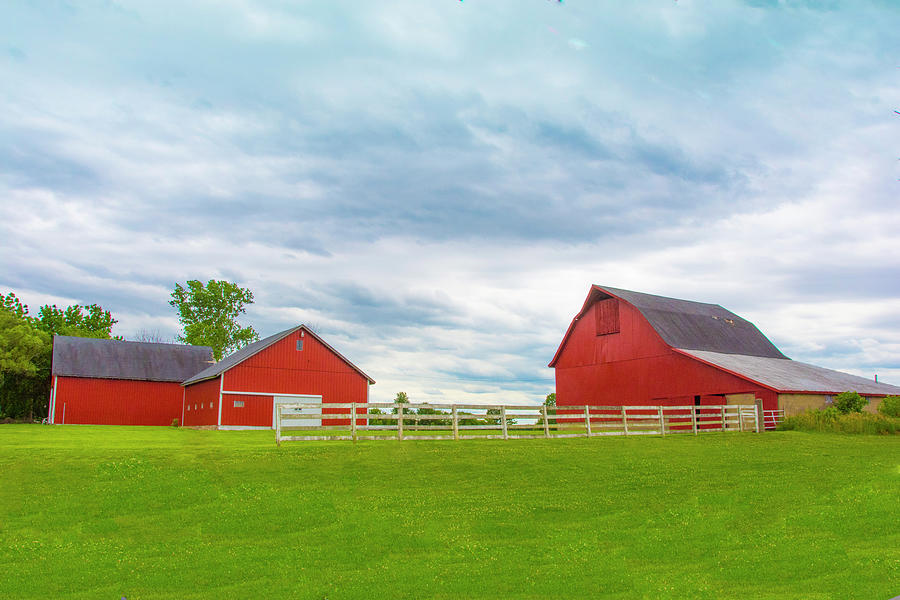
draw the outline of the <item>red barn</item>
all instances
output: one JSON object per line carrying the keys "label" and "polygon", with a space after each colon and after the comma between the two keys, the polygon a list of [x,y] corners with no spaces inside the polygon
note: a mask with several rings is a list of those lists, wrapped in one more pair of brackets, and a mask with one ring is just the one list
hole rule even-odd
{"label": "red barn", "polygon": [[[213,426],[223,429],[271,428],[274,424],[275,404],[296,402],[331,403],[368,402],[368,386],[376,382],[304,325],[300,325],[246,346],[184,381],[184,400],[183,423],[188,426]],[[325,420],[324,425],[343,424],[349,420]],[[347,412],[342,409],[331,412]]]}
{"label": "red barn", "polygon": [[600,406],[749,404],[761,399],[765,410],[783,410],[788,415],[828,405],[839,392],[853,390],[870,399],[867,410],[874,411],[883,396],[900,394],[900,388],[837,371],[791,360],[781,353],[752,323],[717,305],[670,298],[593,285],[582,308],[573,320],[549,366],[555,368],[558,406],[587,404]]}
{"label": "red barn", "polygon": [[170,425],[176,417],[180,419],[184,392],[180,382],[209,366],[213,352],[209,347],[137,342],[62,336],[54,336],[52,352],[51,377],[51,394],[48,419],[50,423],[77,424]]}

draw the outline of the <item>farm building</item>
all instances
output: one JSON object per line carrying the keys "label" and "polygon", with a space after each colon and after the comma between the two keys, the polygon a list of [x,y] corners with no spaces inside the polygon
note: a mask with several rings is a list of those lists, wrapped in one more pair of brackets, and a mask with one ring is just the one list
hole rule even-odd
{"label": "farm building", "polygon": [[[183,423],[188,426],[215,426],[221,429],[269,428],[273,426],[275,405],[294,402],[331,403],[367,402],[369,385],[376,382],[305,326],[300,325],[246,346],[185,380]],[[348,421],[325,419],[324,425],[344,424]],[[329,410],[323,407],[323,414]]]}
{"label": "farm building", "polygon": [[555,369],[558,406],[587,404],[603,406],[753,404],[758,399],[762,401],[764,410],[783,410],[788,415],[827,406],[839,392],[853,390],[871,399],[866,409],[873,412],[884,396],[900,394],[900,387],[789,359],[783,354],[750,322],[718,305],[682,300],[594,285],[581,309],[574,318],[549,366]]}
{"label": "farm building", "polygon": [[169,425],[176,418],[180,418],[184,392],[180,382],[209,366],[213,352],[209,347],[137,342],[62,336],[54,336],[51,369],[51,393],[48,419],[50,423],[78,424]]}

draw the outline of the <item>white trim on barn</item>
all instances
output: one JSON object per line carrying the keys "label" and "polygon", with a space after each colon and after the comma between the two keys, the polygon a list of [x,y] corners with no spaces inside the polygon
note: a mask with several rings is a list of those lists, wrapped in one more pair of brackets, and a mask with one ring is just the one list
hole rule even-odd
{"label": "white trim on barn", "polygon": [[224,378],[224,372],[219,376],[220,378],[220,387],[218,399],[218,414],[217,427],[222,427],[222,401]]}

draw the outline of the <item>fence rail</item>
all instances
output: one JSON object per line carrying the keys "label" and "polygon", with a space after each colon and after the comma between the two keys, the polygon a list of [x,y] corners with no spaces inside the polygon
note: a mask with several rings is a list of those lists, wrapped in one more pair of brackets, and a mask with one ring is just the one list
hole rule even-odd
{"label": "fence rail", "polygon": [[784,410],[764,410],[764,415],[763,420],[765,430],[775,430],[784,418]]}
{"label": "fence rail", "polygon": [[718,431],[761,431],[757,406],[741,405],[672,406],[563,406],[559,407],[508,405],[453,404],[335,403],[277,404],[275,426],[276,442],[326,440],[438,440],[559,438],[628,435],[664,435]]}

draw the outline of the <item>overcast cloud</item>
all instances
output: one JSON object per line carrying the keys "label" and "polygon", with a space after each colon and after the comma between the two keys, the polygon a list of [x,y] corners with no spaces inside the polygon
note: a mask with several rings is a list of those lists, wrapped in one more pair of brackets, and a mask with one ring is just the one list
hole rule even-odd
{"label": "overcast cloud", "polygon": [[402,389],[414,400],[536,402],[553,389],[553,372],[546,366],[592,283],[721,304],[753,321],[790,357],[900,384],[900,120],[899,7],[888,0],[843,2],[649,0],[645,2],[516,0],[400,0],[375,2],[149,1],[7,3],[0,11],[0,290],[15,292],[30,304],[98,302],[120,319],[115,332],[130,338],[143,328],[174,337],[179,325],[167,301],[176,280],[226,278],[253,289],[257,299],[245,318],[264,336],[305,321],[374,378],[373,400],[387,400]]}

